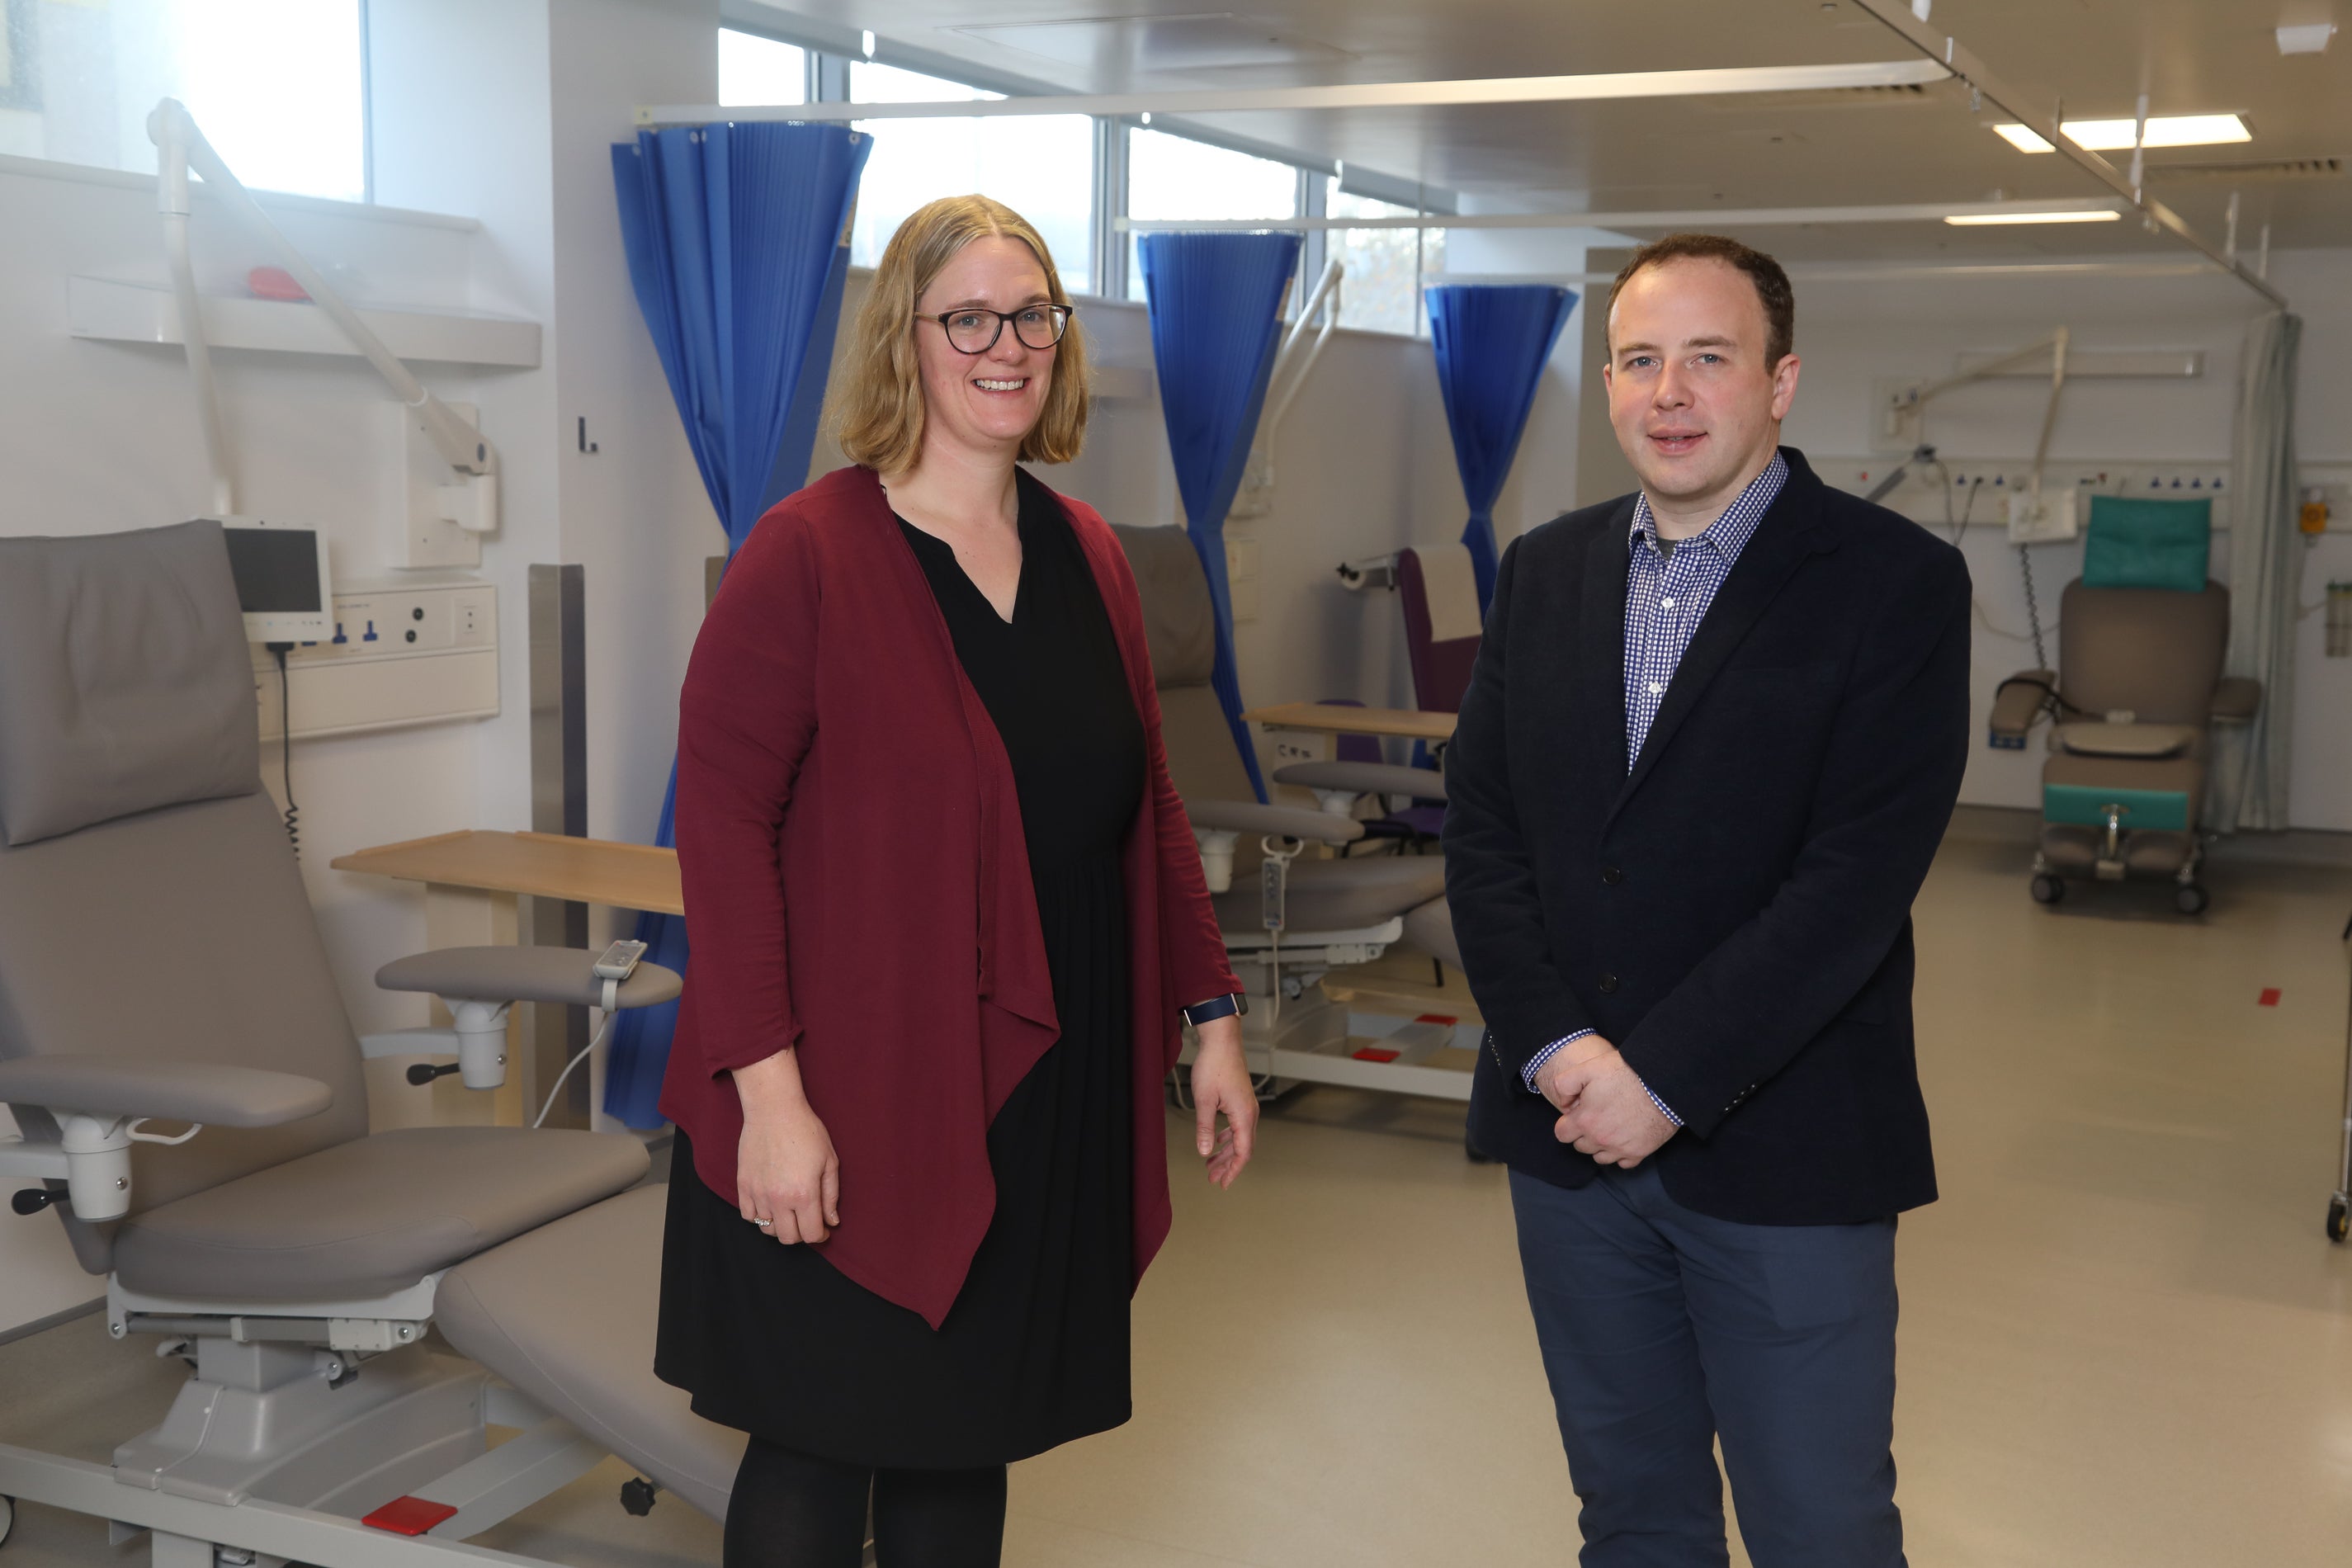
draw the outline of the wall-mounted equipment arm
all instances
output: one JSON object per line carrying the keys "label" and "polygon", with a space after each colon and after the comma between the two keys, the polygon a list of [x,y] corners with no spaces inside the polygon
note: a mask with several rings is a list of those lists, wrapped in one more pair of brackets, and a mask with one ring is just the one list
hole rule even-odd
{"label": "wall-mounted equipment arm", "polygon": [[[2061,393],[2066,379],[2071,330],[2062,325],[2049,337],[1962,371],[1951,376],[1898,394],[1886,407],[1884,414],[1900,428],[1903,421],[1918,419],[1927,402],[1949,391],[1997,374],[2049,353],[2053,366],[2051,397],[2045,412],[2029,481],[2031,494],[2038,498]],[[1864,498],[1874,503],[1897,488],[1912,468],[1935,461],[1935,447],[1923,443]]]}
{"label": "wall-mounted equipment arm", "polygon": [[[1344,267],[1337,258],[1328,261],[1320,278],[1305,302],[1281,346],[1270,379],[1268,408],[1261,438],[1269,438],[1280,424],[1322,354],[1339,320]],[[1307,335],[1319,310],[1325,314],[1322,325],[1310,342]]]}
{"label": "wall-mounted equipment arm", "polygon": [[495,446],[427,390],[278,229],[205,139],[183,104],[167,97],[149,116],[148,130],[160,153],[159,204],[165,219],[168,255],[215,478],[215,499],[224,516],[233,511],[234,486],[188,250],[189,172],[196,173],[272,248],[279,263],[416,415],[440,457],[467,481],[443,490],[444,515],[467,531],[488,532],[498,527],[499,458]]}

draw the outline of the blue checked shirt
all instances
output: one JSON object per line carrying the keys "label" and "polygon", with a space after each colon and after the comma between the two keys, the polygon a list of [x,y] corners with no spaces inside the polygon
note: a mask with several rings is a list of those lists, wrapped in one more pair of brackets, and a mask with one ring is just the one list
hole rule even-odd
{"label": "blue checked shirt", "polygon": [[[1696,629],[1788,477],[1787,462],[1777,452],[1769,466],[1706,530],[1675,545],[1669,554],[1659,540],[1645,493],[1637,498],[1630,531],[1623,660],[1628,770],[1634,764]],[[1595,1031],[1587,1029],[1567,1036],[1540,1050],[1525,1069],[1523,1081],[1535,1092],[1538,1072],[1560,1049]],[[1651,1101],[1677,1128],[1683,1120],[1653,1092]]]}

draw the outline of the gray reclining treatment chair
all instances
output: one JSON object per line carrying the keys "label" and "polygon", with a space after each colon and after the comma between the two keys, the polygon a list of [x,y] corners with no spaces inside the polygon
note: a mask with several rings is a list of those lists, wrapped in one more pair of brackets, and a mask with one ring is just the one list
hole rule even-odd
{"label": "gray reclining treatment chair", "polygon": [[[1298,1000],[1331,968],[1370,963],[1405,935],[1405,916],[1444,895],[1444,862],[1436,855],[1304,858],[1305,845],[1347,846],[1364,837],[1351,807],[1361,794],[1409,794],[1429,798],[1443,790],[1429,771],[1361,763],[1299,763],[1276,772],[1276,780],[1314,789],[1325,809],[1259,804],[1212,683],[1213,613],[1207,581],[1186,533],[1180,528],[1115,526],[1141,594],[1170,771],[1202,846],[1217,918],[1231,957],[1245,984],[1259,975],[1244,1032],[1253,1050],[1263,1049],[1270,1079],[1346,1083],[1466,1100],[1467,1075],[1420,1064],[1432,1049],[1454,1043],[1452,1031],[1427,1031],[1429,1041],[1361,1060],[1349,1050],[1348,1014],[1333,1008],[1281,1013],[1281,999]],[[1272,895],[1261,867],[1269,855],[1282,863],[1282,893]]]}
{"label": "gray reclining treatment chair", "polygon": [[[299,1561],[331,1568],[520,1560],[453,1548],[615,1454],[719,1516],[742,1439],[700,1422],[650,1373],[661,1189],[642,1189],[646,1152],[631,1135],[481,1126],[410,1128],[371,1135],[362,1062],[280,822],[261,784],[249,651],[218,525],[210,522],[86,539],[0,539],[0,1093],[26,1137],[0,1143],[0,1177],[30,1178],[16,1210],[58,1209],[83,1268],[104,1276],[110,1332],[161,1335],[193,1372],[162,1424],[120,1444],[111,1467],[0,1446],[0,1498],[23,1498],[112,1521],[118,1542],[149,1530],[157,1568]],[[500,1080],[505,1003],[528,1000],[635,1007],[677,996],[679,977],[651,964],[608,990],[583,952],[468,948],[388,965],[383,984],[441,994],[460,1017],[452,1042],[472,1086]],[[423,1343],[435,1322],[475,1366]],[[525,1430],[488,1450],[487,1424]],[[191,1133],[149,1131],[147,1121],[198,1125]]]}
{"label": "gray reclining treatment chair", "polygon": [[2032,896],[2046,905],[2064,897],[2067,878],[2117,881],[2133,875],[2171,877],[2177,907],[2190,915],[2205,910],[2210,896],[2198,879],[2203,842],[2200,829],[2211,763],[2211,725],[2251,720],[2262,700],[2259,682],[2222,675],[2230,623],[2230,593],[2204,577],[2206,518],[2152,513],[2165,552],[2154,566],[2132,531],[2158,502],[2113,506],[2115,498],[2095,498],[2084,578],[2069,584],[2062,595],[2058,670],[2025,670],[2001,683],[1989,723],[1994,746],[2022,749],[2032,727],[2046,715],[2053,721],[2042,780],[2042,823],[2032,875]]}

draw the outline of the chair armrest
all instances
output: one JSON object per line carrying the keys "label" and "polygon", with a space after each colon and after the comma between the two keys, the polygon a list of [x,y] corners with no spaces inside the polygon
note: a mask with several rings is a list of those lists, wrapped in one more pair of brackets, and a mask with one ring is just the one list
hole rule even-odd
{"label": "chair armrest", "polygon": [[158,1061],[137,1058],[55,1056],[0,1062],[0,1100],[101,1118],[145,1118],[240,1128],[269,1128],[306,1118],[329,1109],[333,1097],[327,1084],[308,1077],[232,1065]]}
{"label": "chair armrest", "polygon": [[2263,688],[2259,680],[2242,677],[2223,677],[2217,687],[2210,706],[2210,717],[2216,721],[2242,722],[2250,721],[2260,708]]}
{"label": "chair armrest", "polygon": [[1194,829],[1271,836],[1335,845],[1352,843],[1365,837],[1362,823],[1330,813],[1249,802],[1209,800],[1184,802],[1188,818]]}
{"label": "chair armrest", "polygon": [[[598,953],[567,947],[480,946],[435,950],[394,961],[378,971],[375,981],[383,989],[428,993],[446,999],[482,1002],[529,1002],[603,1005],[604,984],[591,973]],[[628,980],[619,985],[616,1000],[619,1010],[653,1005],[676,999],[683,990],[680,975],[661,965],[641,962]]]}
{"label": "chair armrest", "polygon": [[1988,725],[1993,735],[2021,739],[2040,715],[2051,691],[2058,688],[2057,673],[2044,669],[2027,669],[2009,678],[1996,694]]}
{"label": "chair armrest", "polygon": [[1444,800],[1447,798],[1443,775],[1437,770],[1375,763],[1328,761],[1289,764],[1274,772],[1275,782],[1321,791],[1345,791],[1360,795],[1404,795],[1423,799]]}

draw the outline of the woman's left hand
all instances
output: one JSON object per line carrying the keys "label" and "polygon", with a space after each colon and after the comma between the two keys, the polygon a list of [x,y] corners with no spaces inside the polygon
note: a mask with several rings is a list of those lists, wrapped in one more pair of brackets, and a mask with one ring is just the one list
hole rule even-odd
{"label": "woman's left hand", "polygon": [[[1206,1162],[1209,1179],[1223,1188],[1229,1188],[1252,1157],[1259,1107],[1243,1051],[1240,1017],[1230,1016],[1197,1026],[1198,1047],[1191,1073],[1191,1084],[1196,1110],[1198,1152]],[[1226,1125],[1220,1131],[1216,1121],[1222,1110]]]}

